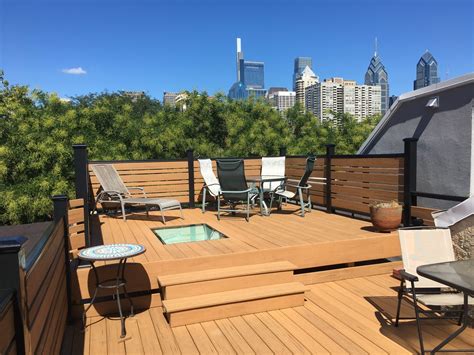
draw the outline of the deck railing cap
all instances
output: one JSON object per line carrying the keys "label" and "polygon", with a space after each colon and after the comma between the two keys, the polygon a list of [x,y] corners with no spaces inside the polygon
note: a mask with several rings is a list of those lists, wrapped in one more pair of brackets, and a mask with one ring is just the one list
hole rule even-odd
{"label": "deck railing cap", "polygon": [[17,252],[21,249],[23,244],[27,242],[27,238],[23,236],[12,236],[10,237],[0,238],[0,254],[16,253]]}

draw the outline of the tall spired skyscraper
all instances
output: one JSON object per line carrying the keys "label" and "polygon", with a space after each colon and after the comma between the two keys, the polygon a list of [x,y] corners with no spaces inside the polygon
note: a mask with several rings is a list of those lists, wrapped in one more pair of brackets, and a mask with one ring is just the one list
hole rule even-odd
{"label": "tall spired skyscraper", "polygon": [[293,83],[293,90],[296,90],[296,82],[303,72],[304,70],[307,66],[312,70],[312,58],[310,57],[296,57],[294,61]]}
{"label": "tall spired skyscraper", "polygon": [[430,52],[427,49],[420,59],[417,64],[416,75],[416,79],[414,82],[414,90],[434,84],[440,82],[440,78],[438,76],[438,64],[436,60]]}
{"label": "tall spired skyscraper", "polygon": [[381,110],[382,116],[388,110],[389,106],[389,91],[388,74],[377,52],[377,39],[375,39],[375,49],[374,54],[370,62],[369,66],[365,75],[365,85],[379,85],[381,88]]}

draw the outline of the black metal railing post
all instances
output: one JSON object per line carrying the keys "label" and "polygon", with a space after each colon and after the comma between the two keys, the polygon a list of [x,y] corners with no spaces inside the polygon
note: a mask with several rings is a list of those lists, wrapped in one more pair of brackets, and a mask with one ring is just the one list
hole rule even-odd
{"label": "black metal railing post", "polygon": [[86,245],[87,247],[91,246],[90,232],[89,221],[90,214],[89,197],[89,184],[88,161],[88,156],[87,145],[83,144],[78,144],[74,145],[73,144],[74,154],[75,184],[76,198],[82,198],[84,201],[84,233]]}
{"label": "black metal railing post", "polygon": [[403,223],[405,227],[411,226],[411,206],[416,204],[416,197],[412,196],[412,192],[416,190],[417,172],[417,144],[418,138],[403,138],[404,144],[404,190]]}
{"label": "black metal railing post", "polygon": [[283,147],[280,147],[279,150],[279,156],[286,156],[287,154],[287,149],[284,145]]}
{"label": "black metal railing post", "polygon": [[189,208],[194,208],[195,206],[195,193],[194,184],[195,186],[194,177],[194,154],[193,149],[189,149],[186,151],[188,163],[188,172],[189,194]]}
{"label": "black metal railing post", "polygon": [[326,212],[329,213],[333,213],[332,203],[331,188],[331,167],[332,157],[335,153],[335,144],[326,144],[325,168],[324,176],[326,181],[325,190],[325,196]]}
{"label": "black metal railing post", "polygon": [[72,305],[71,282],[71,271],[70,267],[69,246],[69,230],[68,215],[69,201],[67,195],[56,195],[52,197],[54,209],[53,215],[54,223],[58,223],[62,221],[64,225],[64,234],[63,238],[64,242],[64,248],[66,271],[66,286],[68,307],[67,312],[67,319],[70,324],[72,321]]}
{"label": "black metal railing post", "polygon": [[22,299],[24,297],[21,293],[26,291],[22,288],[25,271],[24,266],[25,258],[23,244],[27,242],[27,238],[22,236],[14,236],[8,237],[0,238],[0,270],[5,271],[0,274],[0,289],[7,289],[13,292],[15,332],[17,351],[18,354],[25,354],[25,341],[24,332],[25,326],[22,314],[24,310]]}

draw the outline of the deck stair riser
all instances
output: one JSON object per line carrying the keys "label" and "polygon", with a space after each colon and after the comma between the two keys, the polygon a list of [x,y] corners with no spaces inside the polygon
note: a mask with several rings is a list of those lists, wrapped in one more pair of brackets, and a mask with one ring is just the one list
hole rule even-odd
{"label": "deck stair riser", "polygon": [[297,267],[290,263],[285,261],[261,264],[222,268],[202,271],[168,275],[158,277],[158,281],[161,288],[162,297],[165,300],[202,295],[207,294],[263,286],[294,282],[293,270]]}
{"label": "deck stair riser", "polygon": [[243,315],[273,310],[300,306],[304,305],[304,295],[306,288],[303,284],[295,281],[294,271],[296,266],[286,261],[230,267],[162,276],[158,277],[162,295],[164,312],[171,326],[178,326]]}
{"label": "deck stair riser", "polygon": [[264,286],[235,290],[190,297],[167,300],[163,301],[164,312],[171,326],[173,327],[248,314],[257,313],[272,310],[303,306],[305,298],[304,295],[308,289],[303,284],[295,282],[281,284]]}

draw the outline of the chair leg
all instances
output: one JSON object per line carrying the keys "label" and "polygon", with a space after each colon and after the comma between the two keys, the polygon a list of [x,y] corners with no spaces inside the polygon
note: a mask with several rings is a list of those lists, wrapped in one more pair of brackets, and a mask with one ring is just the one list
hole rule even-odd
{"label": "chair leg", "polygon": [[298,187],[298,192],[300,201],[301,211],[301,216],[304,217],[305,215],[305,206],[303,198],[302,190],[299,188]]}
{"label": "chair leg", "polygon": [[163,210],[160,208],[162,218],[163,224],[167,224],[166,223]]}
{"label": "chair leg", "polygon": [[397,310],[396,314],[395,327],[398,327],[399,323],[400,314],[401,306],[402,299],[403,297],[404,281],[402,279],[400,286],[399,291],[398,289],[398,294],[397,298],[398,298]]}
{"label": "chair leg", "polygon": [[418,336],[420,345],[420,353],[424,355],[424,348],[422,331],[421,327],[421,323],[419,314],[419,310],[415,291],[414,283],[412,280],[411,284],[412,290],[412,294],[414,307],[416,320]]}
{"label": "chair leg", "polygon": [[121,201],[121,205],[122,213],[123,221],[126,221],[125,206],[126,205],[122,202]]}
{"label": "chair leg", "polygon": [[179,206],[180,210],[180,214],[182,219],[185,219],[183,213],[182,206],[181,205]]}
{"label": "chair leg", "polygon": [[202,203],[202,213],[205,213],[205,205],[206,201],[205,203],[206,197],[206,188],[203,188]]}
{"label": "chair leg", "polygon": [[220,220],[220,205],[221,201],[219,200],[221,200],[219,195],[218,194],[217,203],[218,211],[217,215],[217,219]]}
{"label": "chair leg", "polygon": [[247,206],[246,217],[246,221],[249,222],[250,205],[250,196],[248,192],[247,194]]}

